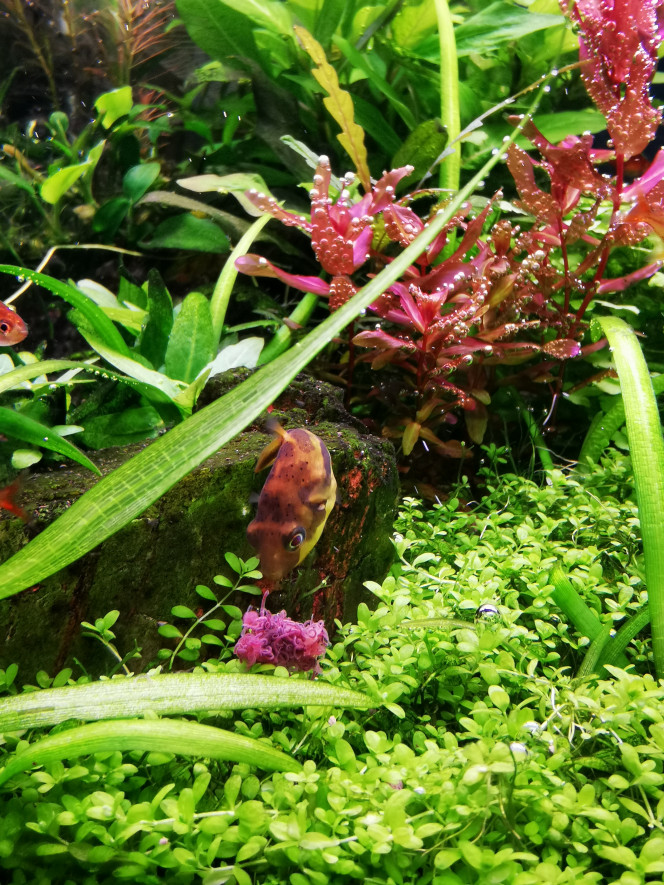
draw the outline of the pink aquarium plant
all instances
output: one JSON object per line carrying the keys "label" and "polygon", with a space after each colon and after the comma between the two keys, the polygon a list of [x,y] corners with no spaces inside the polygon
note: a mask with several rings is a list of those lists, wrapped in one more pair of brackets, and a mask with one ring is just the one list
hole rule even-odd
{"label": "pink aquarium plant", "polygon": [[267,663],[285,667],[291,671],[306,671],[313,670],[314,674],[320,673],[319,658],[324,654],[330,640],[322,620],[317,622],[310,620],[302,623],[294,621],[287,616],[285,610],[273,615],[262,605],[260,611],[250,609],[243,615],[243,627],[241,635],[235,647],[235,655],[250,667],[257,663]]}

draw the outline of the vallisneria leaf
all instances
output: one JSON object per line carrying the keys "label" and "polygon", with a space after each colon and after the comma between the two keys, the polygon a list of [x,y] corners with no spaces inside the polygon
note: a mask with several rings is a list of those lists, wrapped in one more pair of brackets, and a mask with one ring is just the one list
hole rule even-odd
{"label": "vallisneria leaf", "polygon": [[651,624],[653,649],[657,678],[664,678],[664,442],[657,404],[647,365],[634,331],[622,320],[616,317],[602,317],[598,321],[609,342],[621,386],[630,451],[633,466],[645,565],[645,573]]}
{"label": "vallisneria leaf", "polygon": [[101,752],[130,751],[165,752],[190,757],[201,757],[247,763],[265,770],[300,771],[300,763],[265,742],[195,722],[172,720],[142,720],[130,719],[91,723],[54,734],[38,741],[12,755],[0,774],[0,785],[34,764],[43,765],[62,759]]}
{"label": "vallisneria leaf", "polygon": [[187,714],[210,710],[254,708],[273,709],[314,705],[365,709],[375,704],[375,700],[362,693],[316,681],[251,674],[222,674],[169,673],[150,676],[122,677],[91,683],[47,689],[4,698],[0,707],[0,734],[29,728],[52,726],[69,719],[96,720],[141,716],[148,710],[159,715]]}
{"label": "vallisneria leaf", "polygon": [[312,72],[316,80],[329,94],[324,100],[325,107],[343,131],[337,136],[339,141],[355,165],[356,172],[365,191],[370,191],[371,183],[363,129],[355,122],[353,104],[350,94],[340,87],[336,71],[328,62],[323,48],[307,30],[299,25],[294,27],[298,40],[317,66]]}

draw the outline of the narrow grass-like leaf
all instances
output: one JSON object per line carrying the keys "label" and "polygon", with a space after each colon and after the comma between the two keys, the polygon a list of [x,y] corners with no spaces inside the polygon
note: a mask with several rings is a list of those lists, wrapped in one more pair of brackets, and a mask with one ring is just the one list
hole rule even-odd
{"label": "narrow grass-like leaf", "polygon": [[550,579],[554,586],[554,590],[551,595],[554,601],[573,625],[577,631],[593,640],[602,632],[602,625],[598,617],[585,603],[575,589],[563,571],[561,566],[558,564],[551,570]]}
{"label": "narrow grass-like leaf", "polygon": [[[258,365],[266,365],[288,348],[291,342],[293,333],[290,326],[285,323],[275,332],[273,337],[260,354]],[[318,303],[319,299],[315,293],[306,293],[299,302],[288,318],[294,325],[305,325],[312,315]]]}
{"label": "narrow grass-like leaf", "polygon": [[654,659],[657,678],[664,678],[664,442],[657,404],[647,365],[634,331],[622,320],[616,317],[604,317],[598,321],[609,342],[618,374],[624,403],[627,432],[633,468],[645,562],[645,574],[651,622]]}
{"label": "narrow grass-like leaf", "polygon": [[[100,368],[97,364],[83,363],[77,361],[61,360],[47,360],[18,367],[0,376],[0,394],[17,386],[24,381],[39,377],[56,371],[79,370],[98,376],[116,380],[125,384],[153,401],[164,403],[173,401],[172,396],[151,384],[142,382],[105,368]],[[57,380],[48,383],[58,383]],[[159,376],[167,381],[164,376]]]}
{"label": "narrow grass-like leaf", "polygon": [[[608,445],[615,434],[625,423],[625,408],[623,399],[621,395],[607,412],[596,415],[592,422],[583,442],[579,456],[579,470],[584,471],[589,464],[597,463],[601,455]],[[664,374],[651,378],[652,385],[655,396],[664,392]]]}
{"label": "narrow grass-like leaf", "polygon": [[122,337],[117,329],[100,308],[92,300],[72,286],[47,275],[18,266],[2,264],[0,268],[0,272],[14,275],[23,282],[29,281],[44,288],[66,301],[81,312],[102,341],[112,349],[128,355],[129,351]]}
{"label": "narrow grass-like leaf", "polygon": [[610,639],[613,626],[612,622],[609,621],[604,624],[599,632],[593,640],[587,650],[577,674],[578,678],[584,678],[594,673],[599,673],[601,669],[599,662],[605,648]]}
{"label": "narrow grass-like leaf", "polygon": [[238,242],[226,262],[219,276],[210,301],[210,309],[214,339],[217,346],[219,345],[227,311],[228,305],[238,272],[235,266],[235,260],[246,254],[257,236],[270,219],[271,216],[266,214],[255,221]]}
{"label": "narrow grass-like leaf", "polygon": [[650,612],[647,606],[627,620],[605,646],[599,660],[599,667],[610,666],[623,666],[624,657],[623,652],[632,639],[650,622]]}
{"label": "narrow grass-like leaf", "polygon": [[[176,402],[186,388],[185,384],[147,367],[130,357],[108,348],[100,341],[88,334],[86,337],[91,346],[109,363],[130,377],[141,383],[141,392],[151,399],[155,399],[151,391],[160,391],[169,401]],[[160,396],[157,401],[163,401]]]}
{"label": "narrow grass-like leaf", "polygon": [[68,758],[102,752],[128,751],[163,752],[190,757],[198,757],[246,763],[265,770],[301,771],[301,764],[281,751],[275,749],[265,742],[199,723],[174,720],[116,720],[98,722],[76,727],[39,740],[11,756],[4,769],[0,770],[0,786],[34,764],[41,765]]}
{"label": "narrow grass-like leaf", "polygon": [[[438,31],[440,46],[440,64],[439,75],[441,111],[441,121],[447,132],[448,142],[453,144],[460,132],[460,118],[458,64],[454,28],[447,0],[434,0],[438,24]],[[455,191],[459,188],[461,161],[461,145],[457,142],[454,146],[454,151],[440,166],[440,186]]]}
{"label": "narrow grass-like leaf", "polygon": [[100,476],[100,470],[75,446],[66,439],[61,437],[47,426],[42,424],[27,416],[8,408],[0,407],[0,433],[13,437],[34,446],[47,449],[75,461]]}
{"label": "narrow grass-like leaf", "polygon": [[175,673],[150,676],[124,677],[84,684],[47,689],[4,698],[0,702],[0,734],[29,728],[52,726],[69,719],[94,720],[141,716],[148,710],[160,715],[190,714],[210,710],[255,708],[270,709],[315,705],[365,709],[375,704],[375,700],[362,693],[316,681],[251,674],[210,674]]}
{"label": "narrow grass-like leaf", "polygon": [[413,242],[353,297],[289,350],[221,398],[197,412],[98,482],[39,535],[0,566],[0,598],[6,598],[34,584],[84,555],[129,522],[206,458],[241,431],[275,400],[291,381],[321,350],[407,270],[494,166],[523,126],[523,121],[502,147],[432,220]]}
{"label": "narrow grass-like leaf", "polygon": [[317,66],[312,72],[316,80],[329,94],[324,100],[325,107],[342,130],[337,138],[353,162],[359,179],[366,192],[372,189],[363,129],[355,122],[353,104],[350,94],[341,88],[335,69],[328,62],[323,48],[304,27],[295,26],[294,30],[301,44]]}

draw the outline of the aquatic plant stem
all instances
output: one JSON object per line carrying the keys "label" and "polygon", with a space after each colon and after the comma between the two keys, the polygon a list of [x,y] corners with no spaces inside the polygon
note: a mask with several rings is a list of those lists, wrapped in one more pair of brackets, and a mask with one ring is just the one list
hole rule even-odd
{"label": "aquatic plant stem", "polygon": [[657,405],[647,365],[634,331],[622,320],[616,317],[605,317],[598,320],[611,348],[623,396],[627,432],[635,479],[636,492],[645,562],[645,574],[651,623],[653,651],[657,679],[664,679],[664,443]]}
{"label": "aquatic plant stem", "polygon": [[[278,328],[272,338],[262,351],[258,360],[258,366],[265,365],[287,350],[292,340],[292,328],[285,323]],[[306,293],[287,319],[295,325],[305,326],[312,315],[319,300],[318,296],[313,293]]]}
{"label": "aquatic plant stem", "polygon": [[238,272],[235,266],[235,259],[245,255],[254,242],[258,234],[271,218],[267,215],[257,219],[243,235],[229,256],[218,278],[210,300],[210,309],[214,338],[218,347],[222,333],[228,305]]}
{"label": "aquatic plant stem", "polygon": [[[452,142],[460,135],[459,87],[456,45],[452,20],[447,0],[434,0],[438,24],[440,52],[440,91],[441,121],[448,135],[448,143]],[[440,187],[456,192],[459,188],[461,163],[461,144],[457,142],[451,155],[440,165],[439,180]]]}

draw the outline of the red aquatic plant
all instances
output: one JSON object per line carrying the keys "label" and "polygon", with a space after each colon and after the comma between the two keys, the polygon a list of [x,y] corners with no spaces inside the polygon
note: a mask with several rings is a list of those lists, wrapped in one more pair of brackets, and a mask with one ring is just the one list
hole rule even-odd
{"label": "red aquatic plant", "polygon": [[607,120],[607,127],[619,163],[642,152],[654,137],[661,118],[661,112],[653,107],[648,91],[657,65],[657,51],[663,35],[662,0],[561,0],[563,10],[579,27],[579,56],[582,63],[582,75],[588,93]]}
{"label": "red aquatic plant", "polygon": [[315,622],[311,620],[302,623],[290,619],[284,610],[274,615],[262,605],[260,611],[250,609],[244,614],[242,633],[235,647],[235,655],[250,667],[257,663],[268,663],[284,667],[291,670],[320,672],[319,660],[330,642],[323,620]]}
{"label": "red aquatic plant", "polygon": [[[583,345],[585,312],[595,295],[620,290],[653,274],[662,264],[658,261],[616,279],[606,278],[605,271],[612,248],[637,243],[653,232],[664,237],[664,154],[660,153],[638,179],[624,187],[624,161],[640,153],[653,136],[660,117],[647,95],[661,37],[659,19],[664,0],[582,0],[564,7],[579,27],[583,76],[590,95],[607,118],[611,149],[596,149],[591,135],[569,136],[558,144],[550,143],[531,121],[523,128],[536,154],[511,146],[507,158],[525,220],[519,225],[498,217],[496,196],[475,218],[466,204],[396,282],[370,308],[380,322],[353,335],[352,346],[366,351],[358,358],[376,369],[395,367],[403,378],[396,394],[390,389],[385,434],[401,439],[404,454],[409,454],[418,439],[449,455],[461,456],[460,443],[441,439],[438,428],[454,423],[461,408],[471,440],[480,441],[484,433],[492,390],[500,380],[495,368],[540,358],[527,370],[530,381],[549,382],[555,401],[562,391],[564,362],[603,346],[602,342]],[[425,193],[416,192],[396,198],[395,187],[410,170],[407,166],[384,174],[363,197],[351,197],[351,180],[345,177],[333,192],[330,162],[323,156],[315,173],[310,218],[292,214],[264,195],[249,193],[253,205],[308,234],[320,266],[332,279],[287,273],[260,256],[248,255],[235,262],[239,270],[252,275],[274,277],[298,289],[328,297],[331,310],[346,302],[375,271],[391,261],[396,248],[409,246],[438,207],[422,217],[414,210]],[[606,161],[616,162],[613,177],[601,170]],[[380,399],[382,392],[378,383],[369,396]]]}

